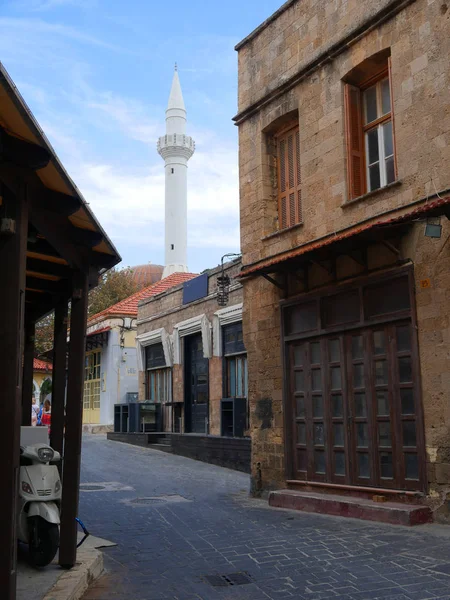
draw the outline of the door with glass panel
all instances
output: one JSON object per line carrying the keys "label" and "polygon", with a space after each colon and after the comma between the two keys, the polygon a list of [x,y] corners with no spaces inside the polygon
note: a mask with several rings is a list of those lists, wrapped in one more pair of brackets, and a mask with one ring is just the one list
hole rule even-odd
{"label": "door with glass panel", "polygon": [[86,353],[85,360],[85,376],[84,385],[83,408],[83,423],[88,424],[96,424],[100,423],[100,404],[101,382],[101,349],[95,351]]}
{"label": "door with glass panel", "polygon": [[208,432],[209,380],[209,360],[204,357],[202,338],[201,334],[196,334],[185,338],[185,358],[186,362],[185,381],[185,429],[186,433],[202,433],[204,434]]}
{"label": "door with glass panel", "polygon": [[294,416],[292,424],[294,479],[401,489],[420,489],[425,476],[421,451],[424,441],[418,413],[418,372],[417,357],[414,349],[412,326],[410,320],[292,343],[289,348],[291,398]]}

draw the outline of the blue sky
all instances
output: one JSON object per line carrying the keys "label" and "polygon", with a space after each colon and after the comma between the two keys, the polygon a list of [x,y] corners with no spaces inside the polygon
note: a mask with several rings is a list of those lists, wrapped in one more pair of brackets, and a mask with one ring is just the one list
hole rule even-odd
{"label": "blue sky", "polygon": [[151,0],[3,0],[0,15],[0,57],[70,174],[121,253],[124,266],[150,262],[164,264],[164,179],[163,162],[156,151],[157,137],[164,134],[165,112],[175,60],[178,64],[188,116],[188,132],[196,141],[197,151],[189,163],[188,214],[188,260],[190,271],[199,271],[219,264],[221,255],[239,250],[237,130],[231,120],[237,110],[237,56],[233,46],[283,4],[281,0],[200,0],[160,2]]}

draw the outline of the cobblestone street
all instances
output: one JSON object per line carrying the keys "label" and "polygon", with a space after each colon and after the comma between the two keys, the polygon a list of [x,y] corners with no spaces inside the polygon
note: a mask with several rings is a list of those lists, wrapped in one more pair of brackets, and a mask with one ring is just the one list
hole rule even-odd
{"label": "cobblestone street", "polygon": [[[412,529],[267,508],[267,502],[248,498],[248,475],[160,452],[108,441],[102,435],[84,437],[80,515],[92,534],[116,542],[117,546],[103,550],[107,572],[89,591],[84,600],[201,600],[230,599],[257,600],[286,598],[316,600],[328,598],[360,600],[372,599],[403,600],[450,599],[450,535],[445,527],[434,525]],[[247,577],[235,577],[236,573],[244,573]]]}

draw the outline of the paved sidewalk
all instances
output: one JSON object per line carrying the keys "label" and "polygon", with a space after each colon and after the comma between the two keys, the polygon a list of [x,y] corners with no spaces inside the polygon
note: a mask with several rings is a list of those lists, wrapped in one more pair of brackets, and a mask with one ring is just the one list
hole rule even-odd
{"label": "paved sidewalk", "polygon": [[77,564],[70,570],[64,570],[59,567],[57,557],[51,564],[44,568],[33,568],[26,562],[26,547],[20,548],[19,553],[17,585],[17,600],[80,600],[92,582],[103,573],[103,558],[101,552],[95,549],[94,544],[79,549],[77,556]]}
{"label": "paved sidewalk", "polygon": [[[407,528],[268,508],[265,501],[248,499],[249,479],[247,475],[177,456],[109,441],[103,436],[86,436],[84,440],[82,482],[90,484],[81,494],[80,515],[93,534],[117,542],[118,546],[104,551],[105,566],[109,572],[88,591],[85,600],[211,600],[219,599],[260,600],[270,599],[319,600],[330,598],[342,600],[405,600],[450,599],[450,535],[446,527],[436,525]],[[237,573],[247,574],[251,583],[244,584],[233,576]]]}

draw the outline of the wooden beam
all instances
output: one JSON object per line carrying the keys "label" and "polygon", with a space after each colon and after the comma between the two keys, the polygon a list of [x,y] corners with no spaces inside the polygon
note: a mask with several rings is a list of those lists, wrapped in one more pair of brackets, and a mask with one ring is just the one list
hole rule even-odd
{"label": "wooden beam", "polygon": [[394,254],[399,258],[401,253],[399,248],[398,248],[392,243],[386,240],[381,240],[381,244],[383,245]]}
{"label": "wooden beam", "polygon": [[40,320],[49,314],[54,310],[55,304],[55,299],[48,299],[48,297],[44,297],[44,299],[38,304],[35,303],[33,307],[29,309],[30,318],[33,318],[36,322]]}
{"label": "wooden beam", "polygon": [[68,291],[67,282],[62,280],[57,282],[31,276],[26,276],[26,286],[27,290],[32,290],[39,291],[57,296],[63,295],[64,293]]}
{"label": "wooden beam", "polygon": [[67,261],[62,258],[55,252],[53,254],[49,254],[44,252],[39,252],[37,248],[35,252],[34,247],[28,246],[27,253],[27,258],[33,258],[37,260],[42,262],[62,265],[68,266]]}
{"label": "wooden beam", "polygon": [[0,437],[0,456],[4,457],[2,472],[2,492],[0,496],[0,513],[2,517],[2,524],[0,528],[0,587],[2,600],[16,600],[17,548],[17,520],[20,436],[22,393],[22,363],[24,316],[26,248],[27,240],[29,204],[24,186],[19,188],[17,196],[9,207],[9,216],[16,221],[16,234],[0,237],[0,280],[8,284],[3,286],[0,296],[0,387],[2,396],[5,400],[2,404],[2,420],[6,424]]}
{"label": "wooden beam", "polygon": [[31,415],[33,392],[34,392],[33,379],[34,369],[33,371],[34,361],[35,337],[35,323],[31,321],[26,323],[25,327],[24,346],[23,371],[22,392],[22,425],[27,426],[31,426]]}
{"label": "wooden beam", "polygon": [[[60,262],[51,258],[53,256],[64,259],[72,268],[87,273],[90,265],[94,265],[98,268],[110,268],[116,263],[115,257],[91,250],[105,238],[102,232],[76,227],[67,217],[76,207],[76,198],[52,191],[45,187],[37,175],[22,168],[18,168],[0,164],[0,178],[9,189],[14,192],[20,180],[26,180],[30,202],[30,221],[32,225],[47,241],[47,245],[44,244],[44,251],[40,252],[38,244],[42,246],[42,240],[36,240],[36,244],[30,241],[29,251],[38,254],[46,254],[45,245],[48,249],[48,261]],[[63,208],[66,202],[67,208]]]}
{"label": "wooden beam", "polygon": [[86,240],[83,234],[75,239],[72,231],[78,229],[65,217],[46,209],[42,200],[45,187],[37,176],[25,169],[15,168],[10,165],[0,165],[0,178],[7,187],[14,193],[17,188],[19,182],[23,180],[27,183],[28,196],[30,201],[30,212],[29,219],[34,228],[43,235],[59,256],[63,258],[74,268],[86,272],[88,268],[88,248],[80,248],[81,239]]}
{"label": "wooden beam", "polygon": [[91,251],[89,255],[90,264],[95,265],[99,268],[103,268],[108,269],[114,266],[115,262],[115,257],[109,254],[99,252],[95,251]]}
{"label": "wooden beam", "polygon": [[71,267],[83,271],[87,271],[87,255],[83,248],[77,246],[71,235],[72,230],[74,227],[63,217],[41,208],[39,204],[33,202],[30,218],[33,224],[44,236],[49,243],[57,252],[62,257],[68,262]]}
{"label": "wooden beam", "polygon": [[77,544],[77,525],[75,520],[78,515],[82,422],[84,379],[84,365],[87,319],[88,295],[88,275],[81,272],[75,272],[73,280],[68,367],[65,438],[62,496],[61,529],[61,542],[59,554],[59,564],[64,568],[71,568],[76,564]]}
{"label": "wooden beam", "polygon": [[284,291],[285,289],[284,285],[275,280],[274,278],[267,274],[262,274],[263,279],[264,278],[272,284],[276,286],[278,288]]}
{"label": "wooden beam", "polygon": [[82,206],[80,200],[73,196],[45,188],[37,192],[40,205],[46,210],[65,216],[70,216],[79,210]]}
{"label": "wooden beam", "polygon": [[92,248],[99,244],[102,240],[103,236],[100,232],[91,230],[78,228],[70,224],[70,234],[73,239],[79,244],[87,248]]}
{"label": "wooden beam", "polygon": [[4,128],[0,126],[0,162],[5,162],[14,164],[34,171],[46,167],[50,159],[50,153],[44,148],[38,145],[9,134]]}
{"label": "wooden beam", "polygon": [[[64,418],[64,411],[66,380],[67,329],[68,308],[68,304],[67,300],[62,300],[55,306],[54,333],[53,356],[52,383],[52,416],[51,439],[51,446],[63,456]],[[61,462],[58,466],[61,475]]]}
{"label": "wooden beam", "polygon": [[61,281],[61,277],[60,277],[53,275],[30,270],[27,267],[26,273],[27,277],[33,277],[49,281],[57,282]]}
{"label": "wooden beam", "polygon": [[362,250],[359,251],[359,252],[361,256],[358,256],[358,251],[348,251],[347,254],[355,263],[364,268],[367,269],[367,253]]}
{"label": "wooden beam", "polygon": [[59,263],[60,262],[67,264],[67,263],[50,244],[48,241],[42,238],[38,238],[33,241],[29,240],[27,248],[27,254],[33,253],[33,255],[38,255],[44,257],[39,260],[51,260],[55,258],[59,259]]}
{"label": "wooden beam", "polygon": [[333,271],[332,267],[331,269],[322,263],[318,261],[310,259],[311,264],[315,265],[326,271],[329,274],[327,275],[333,276]]}

